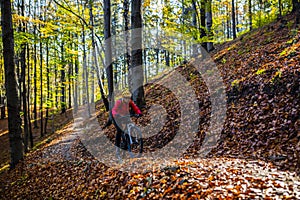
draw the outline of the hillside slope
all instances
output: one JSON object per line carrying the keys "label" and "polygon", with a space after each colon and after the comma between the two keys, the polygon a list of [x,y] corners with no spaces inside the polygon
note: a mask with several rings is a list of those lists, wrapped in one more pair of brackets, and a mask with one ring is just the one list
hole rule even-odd
{"label": "hillside slope", "polygon": [[296,170],[299,174],[300,162],[299,156],[300,150],[300,67],[300,29],[295,24],[295,18],[292,14],[276,22],[247,34],[227,44],[222,45],[218,51],[214,52],[213,57],[219,68],[227,88],[228,100],[228,105],[227,119],[224,128],[224,140],[213,153],[213,155],[225,155],[230,156],[260,158],[271,161],[282,168],[290,170]]}
{"label": "hillside slope", "polygon": [[[244,35],[237,39],[219,46],[211,55],[222,75],[227,95],[227,107],[226,120],[223,128],[222,135],[217,147],[213,149],[209,156],[223,156],[241,158],[261,159],[272,162],[280,168],[299,172],[300,166],[299,161],[300,141],[300,68],[299,64],[300,58],[300,29],[295,24],[295,18],[292,14],[278,21]],[[162,105],[167,111],[166,123],[159,133],[145,140],[146,151],[153,151],[164,146],[173,139],[180,125],[180,105],[174,94],[166,88],[162,87],[163,82],[173,81],[171,75],[166,75],[158,83],[146,85],[146,94],[147,106],[144,111],[145,116],[137,121],[140,125],[146,125],[150,120],[147,110],[154,104]],[[191,64],[176,67],[176,71],[183,75],[191,84],[197,96],[200,116],[199,131],[195,141],[188,150],[184,157],[192,157],[197,154],[207,130],[210,120],[211,105],[207,94],[208,88],[199,73]],[[113,126],[104,131],[114,140],[115,131]]]}

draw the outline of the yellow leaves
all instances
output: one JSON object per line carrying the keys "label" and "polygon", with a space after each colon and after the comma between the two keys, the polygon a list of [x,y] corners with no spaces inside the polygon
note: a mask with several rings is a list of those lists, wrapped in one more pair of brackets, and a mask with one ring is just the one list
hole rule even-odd
{"label": "yellow leaves", "polygon": [[13,14],[12,17],[13,23],[17,23],[18,24],[22,22],[28,23],[29,22],[37,24],[36,25],[40,24],[42,25],[46,23],[38,19],[34,19],[30,17],[21,16],[17,14]]}
{"label": "yellow leaves", "polygon": [[150,6],[151,1],[149,0],[144,0],[143,7],[146,8]]}
{"label": "yellow leaves", "polygon": [[68,54],[77,55],[80,53],[76,50],[70,49],[71,48],[66,48],[67,55]]}

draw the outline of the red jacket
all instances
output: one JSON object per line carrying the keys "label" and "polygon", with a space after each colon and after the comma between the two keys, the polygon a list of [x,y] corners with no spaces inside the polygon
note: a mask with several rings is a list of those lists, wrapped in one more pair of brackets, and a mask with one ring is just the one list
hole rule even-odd
{"label": "red jacket", "polygon": [[117,100],[112,110],[112,114],[114,118],[117,114],[118,114],[122,116],[128,115],[130,114],[129,111],[129,105],[132,108],[135,114],[141,114],[141,111],[140,110],[132,100],[129,101],[129,104],[127,104],[121,101],[121,99],[120,99],[118,100]]}

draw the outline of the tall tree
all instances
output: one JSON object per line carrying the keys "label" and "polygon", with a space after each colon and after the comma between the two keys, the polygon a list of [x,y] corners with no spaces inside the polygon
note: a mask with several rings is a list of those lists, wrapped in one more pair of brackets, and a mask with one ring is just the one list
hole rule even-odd
{"label": "tall tree", "polygon": [[[24,149],[26,153],[28,150],[29,129],[28,124],[27,102],[27,98],[26,91],[27,91],[26,86],[26,77],[25,79],[26,73],[26,42],[22,41],[21,48],[20,58],[21,64],[21,80],[22,88],[21,92],[22,96],[23,118],[24,122],[24,139],[23,137],[24,145]],[[22,0],[21,3],[21,16],[25,17],[24,8],[25,10],[25,5],[24,0]],[[26,24],[23,22],[21,24],[20,22],[20,27],[19,31],[24,34],[25,34],[26,29],[25,31]]]}
{"label": "tall tree", "polygon": [[[66,88],[65,71],[64,48],[64,42],[61,42],[61,68],[60,72],[61,76],[61,113],[66,113]],[[63,41],[63,38],[62,39]]]}
{"label": "tall tree", "polygon": [[144,90],[143,86],[144,80],[144,76],[142,62],[143,64],[142,57],[142,28],[141,5],[141,0],[132,0],[131,9],[131,22],[132,26],[131,39],[131,46],[132,50],[131,55],[131,65],[128,70],[129,80],[129,84],[132,95],[132,98],[135,103],[140,107],[146,106],[145,105]]}
{"label": "tall tree", "polygon": [[[89,0],[89,10],[91,27],[91,33],[92,45],[92,49],[93,59],[96,71],[97,81],[100,90],[101,96],[101,97],[105,106],[107,112],[108,110],[109,112],[109,103],[105,95],[104,91],[103,84],[100,77],[100,73],[97,56],[96,55],[96,45],[94,29],[94,17],[92,7],[93,9],[93,0]],[[101,54],[101,59],[103,59],[102,56]]]}
{"label": "tall tree", "polygon": [[211,29],[212,27],[213,22],[212,11],[212,0],[207,0],[206,5],[206,19],[207,17],[206,25],[209,38],[210,41],[208,42],[207,43],[207,51],[209,52],[213,50],[214,49],[213,42],[211,42],[211,41],[213,38],[213,33]]}
{"label": "tall tree", "polygon": [[235,9],[235,2],[236,1],[232,0],[232,29],[233,39],[237,38],[236,37],[236,17],[235,14],[236,16]]}
{"label": "tall tree", "polygon": [[249,14],[248,12],[249,18],[249,27],[251,31],[253,27],[252,26],[252,0],[248,0],[248,10]]}
{"label": "tall tree", "polygon": [[105,66],[108,84],[108,99],[110,103],[110,110],[112,109],[114,101],[114,97],[113,92],[114,92],[113,81],[113,76],[112,57],[111,37],[111,4],[110,0],[104,0],[104,28],[105,48]]}
{"label": "tall tree", "polygon": [[280,0],[278,0],[278,6],[279,12],[279,16],[282,16],[282,1]]}
{"label": "tall tree", "polygon": [[21,134],[22,134],[20,113],[19,112],[19,97],[17,89],[17,85],[15,69],[14,58],[14,41],[12,19],[11,4],[11,0],[1,0],[1,8],[2,30],[3,51],[5,74],[5,83],[7,100],[8,114],[8,124],[9,136],[11,155],[11,160],[10,167],[14,168],[19,161],[23,158],[23,150]]}

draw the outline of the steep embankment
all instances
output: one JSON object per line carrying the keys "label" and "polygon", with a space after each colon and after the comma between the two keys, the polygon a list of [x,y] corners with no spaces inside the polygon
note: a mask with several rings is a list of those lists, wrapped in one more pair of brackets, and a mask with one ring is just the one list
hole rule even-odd
{"label": "steep embankment", "polygon": [[[227,93],[227,117],[222,132],[222,137],[215,149],[210,153],[210,157],[221,157],[204,159],[184,159],[177,161],[170,167],[158,168],[140,173],[127,173],[106,166],[90,155],[80,141],[71,135],[73,126],[65,127],[61,134],[66,135],[62,140],[55,140],[46,146],[29,154],[16,170],[0,174],[0,199],[59,199],[63,198],[86,199],[179,199],[183,198],[190,199],[216,198],[221,199],[252,199],[256,198],[265,199],[299,199],[299,177],[292,172],[286,172],[276,169],[272,164],[261,161],[261,159],[269,161],[282,168],[292,171],[299,171],[299,128],[300,124],[299,119],[300,90],[299,85],[300,33],[293,23],[293,16],[288,16],[282,20],[247,34],[231,42],[219,46],[212,55],[223,77]],[[176,80],[170,80],[172,73],[164,76],[154,84],[150,84],[146,86],[147,107],[143,110],[144,116],[136,121],[141,125],[147,125],[150,121],[149,107],[154,104],[162,105],[166,111],[166,122],[157,134],[145,139],[145,151],[151,151],[161,147],[171,141],[180,125],[180,106],[177,98],[170,90],[162,86],[164,82],[180,83]],[[198,100],[200,120],[198,138],[185,154],[185,158],[194,156],[200,146],[206,132],[210,119],[211,104],[209,100],[208,90],[198,71],[190,65],[177,67],[176,71],[183,75],[193,88]],[[113,126],[104,130],[109,137],[114,140],[115,131]],[[100,125],[104,125],[107,118],[107,113],[101,112],[99,116]],[[244,158],[253,158],[248,160]]]}
{"label": "steep embankment", "polygon": [[293,15],[290,16],[243,36],[232,42],[222,45],[219,50],[215,52],[213,56],[221,72],[227,87],[228,105],[227,119],[224,128],[224,140],[214,152],[214,155],[222,155],[242,157],[253,157],[271,161],[282,168],[290,170],[295,170],[299,172],[300,134],[300,50],[300,29],[295,24],[295,19]]}
{"label": "steep embankment", "polygon": [[[299,172],[300,130],[300,90],[299,86],[300,78],[300,29],[295,24],[295,18],[292,14],[278,21],[244,35],[232,41],[219,46],[211,55],[221,73],[226,87],[227,99],[227,106],[226,121],[223,128],[222,135],[217,147],[211,152],[209,156],[225,156],[239,158],[261,159],[272,162],[280,168]],[[159,133],[147,139],[145,143],[146,149],[150,151],[163,146],[172,140],[180,125],[180,107],[175,95],[160,83],[173,81],[171,75],[167,75],[155,84],[146,85],[146,92],[147,106],[144,113],[154,104],[163,105],[167,112],[165,125]],[[191,84],[197,96],[199,107],[200,120],[198,137],[185,155],[191,158],[199,149],[209,124],[211,107],[206,85],[198,71],[193,66],[189,65],[176,67],[176,71],[183,75]],[[150,119],[146,113],[143,118],[137,121],[142,125],[148,124]],[[106,130],[108,135],[114,140],[114,127]]]}

